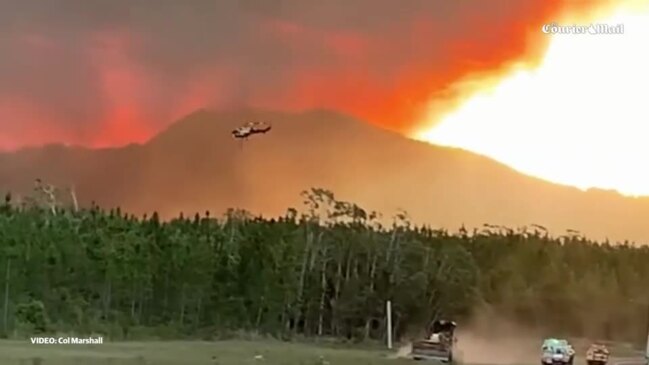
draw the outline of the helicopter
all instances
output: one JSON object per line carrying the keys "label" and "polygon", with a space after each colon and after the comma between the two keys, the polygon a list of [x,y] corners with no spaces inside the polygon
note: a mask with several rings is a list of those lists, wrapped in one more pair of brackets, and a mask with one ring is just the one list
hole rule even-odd
{"label": "helicopter", "polygon": [[272,126],[269,124],[261,122],[249,122],[231,131],[232,135],[236,139],[241,139],[245,140],[251,136],[257,134],[264,134],[268,132],[272,129]]}

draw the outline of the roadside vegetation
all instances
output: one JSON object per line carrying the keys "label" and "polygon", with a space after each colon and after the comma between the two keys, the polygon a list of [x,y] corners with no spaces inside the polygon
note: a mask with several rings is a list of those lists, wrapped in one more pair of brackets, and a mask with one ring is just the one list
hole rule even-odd
{"label": "roadside vegetation", "polygon": [[224,217],[214,217],[208,213],[161,222],[157,214],[136,218],[117,209],[107,210],[94,206],[86,210],[51,205],[38,198],[16,205],[9,194],[0,208],[0,329],[5,337],[22,338],[40,333],[104,334],[110,339],[226,339],[250,332],[279,339],[326,337],[352,342],[385,339],[385,301],[392,300],[394,338],[399,339],[422,330],[430,320],[441,316],[462,321],[469,319],[477,308],[493,310],[498,315],[524,325],[573,336],[641,342],[646,338],[648,311],[649,248],[630,245],[595,242],[575,234],[551,238],[540,225],[514,229],[487,225],[482,230],[452,232],[410,224],[406,213],[397,214],[390,225],[382,225],[379,213],[369,212],[352,203],[337,200],[333,193],[322,189],[312,189],[304,193],[305,207],[287,210],[285,216],[274,218],[256,217],[245,211],[230,210]]}

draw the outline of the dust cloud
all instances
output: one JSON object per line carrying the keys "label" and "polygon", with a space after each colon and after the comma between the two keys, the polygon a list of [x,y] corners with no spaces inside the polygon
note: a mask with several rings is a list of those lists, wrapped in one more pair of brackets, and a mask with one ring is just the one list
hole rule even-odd
{"label": "dust cloud", "polygon": [[540,331],[522,326],[510,320],[505,319],[499,316],[493,311],[480,311],[471,322],[464,325],[458,322],[458,329],[455,335],[458,339],[457,346],[457,357],[461,362],[479,364],[498,364],[502,365],[536,363],[539,361],[540,351],[543,335]]}
{"label": "dust cloud", "polygon": [[412,346],[411,342],[400,347],[399,348],[396,353],[394,357],[397,358],[407,358],[410,354],[412,350]]}
{"label": "dust cloud", "polygon": [[526,337],[514,332],[506,334],[499,334],[492,336],[485,334],[481,334],[466,332],[458,334],[458,341],[457,358],[462,362],[476,364],[493,364],[506,365],[536,363],[539,359],[540,343],[539,339],[532,337]]}
{"label": "dust cloud", "polygon": [[[491,311],[477,315],[470,323],[459,323],[455,334],[458,340],[455,353],[455,357],[460,363],[502,365],[513,365],[538,363],[543,336],[540,331],[523,327],[511,321],[501,318],[500,318]],[[412,346],[410,342],[398,348],[393,358],[405,358],[409,356]]]}

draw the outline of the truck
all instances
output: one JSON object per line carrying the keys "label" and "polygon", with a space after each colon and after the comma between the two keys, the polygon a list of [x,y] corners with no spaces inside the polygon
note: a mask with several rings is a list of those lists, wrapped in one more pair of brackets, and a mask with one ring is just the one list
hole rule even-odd
{"label": "truck", "polygon": [[455,321],[445,320],[437,320],[432,322],[427,331],[426,338],[413,342],[412,346],[411,357],[416,360],[435,360],[447,363],[453,363],[454,359],[453,356],[455,344],[457,341],[454,334],[456,326]]}
{"label": "truck", "polygon": [[549,338],[544,340],[542,347],[541,364],[544,365],[573,365],[575,352],[571,345],[566,340],[551,338]]}
{"label": "truck", "polygon": [[607,365],[609,358],[609,351],[605,345],[597,343],[593,343],[589,348],[586,355],[586,360],[588,365]]}

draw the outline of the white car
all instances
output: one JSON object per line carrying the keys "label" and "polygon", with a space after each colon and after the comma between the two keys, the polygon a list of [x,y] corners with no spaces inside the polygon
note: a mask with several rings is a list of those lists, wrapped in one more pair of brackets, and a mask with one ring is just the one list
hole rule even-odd
{"label": "white car", "polygon": [[542,359],[542,363],[547,365],[552,364],[558,365],[569,364],[570,360],[570,355],[558,349],[553,352],[548,352],[543,354]]}
{"label": "white car", "polygon": [[542,365],[573,365],[574,351],[570,345],[564,340],[550,339],[546,339],[543,344],[541,361]]}

